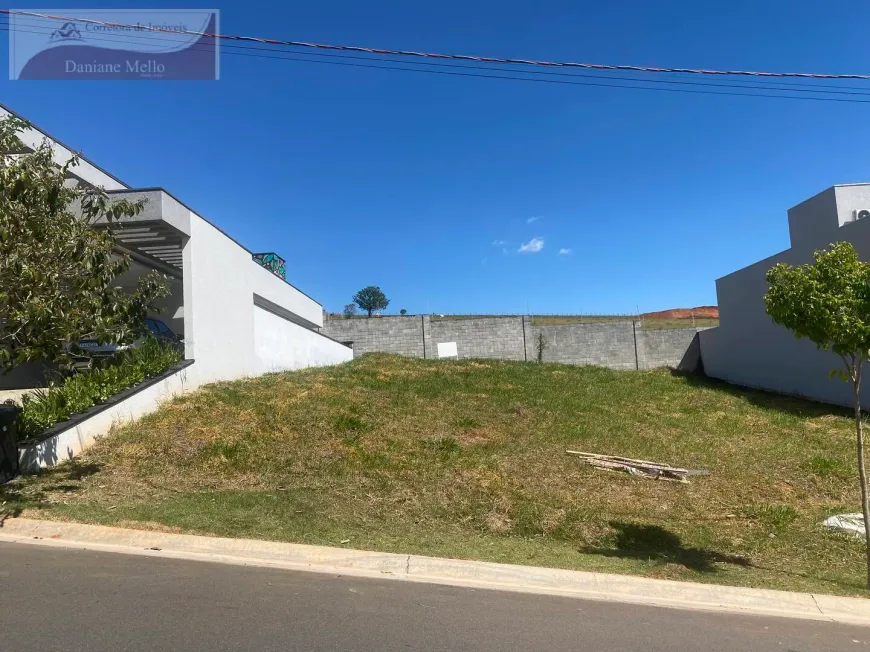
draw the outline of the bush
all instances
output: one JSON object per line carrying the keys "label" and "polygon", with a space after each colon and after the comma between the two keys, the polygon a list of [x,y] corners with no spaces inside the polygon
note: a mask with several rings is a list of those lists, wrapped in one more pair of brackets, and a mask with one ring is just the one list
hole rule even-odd
{"label": "bush", "polygon": [[70,375],[63,382],[25,395],[22,401],[23,410],[20,416],[19,439],[26,439],[37,435],[54,425],[105,401],[122,391],[162,373],[182,360],[184,353],[176,346],[149,337],[140,347],[123,351],[110,360],[94,368]]}

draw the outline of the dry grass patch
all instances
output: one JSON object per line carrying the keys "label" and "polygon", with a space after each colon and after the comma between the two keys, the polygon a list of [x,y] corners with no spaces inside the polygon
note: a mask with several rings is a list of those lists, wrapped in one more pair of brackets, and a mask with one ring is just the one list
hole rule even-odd
{"label": "dry grass patch", "polygon": [[[168,403],[162,410],[103,439],[80,460],[2,489],[7,511],[109,524],[325,544],[350,539],[356,547],[638,574],[678,579],[840,593],[862,593],[863,555],[859,542],[823,531],[818,524],[829,514],[858,508],[858,495],[850,418],[845,412],[804,401],[744,390],[663,370],[639,373],[560,365],[490,361],[427,361],[371,354],[346,365],[216,384]],[[688,485],[651,481],[593,469],[564,454],[567,448],[648,459],[712,471]]]}

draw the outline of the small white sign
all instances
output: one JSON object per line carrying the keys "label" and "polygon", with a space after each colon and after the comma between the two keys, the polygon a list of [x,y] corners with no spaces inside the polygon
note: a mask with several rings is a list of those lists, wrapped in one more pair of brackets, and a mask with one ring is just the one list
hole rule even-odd
{"label": "small white sign", "polygon": [[437,343],[438,357],[441,358],[458,358],[458,353],[457,346],[456,342],[448,342],[444,343]]}

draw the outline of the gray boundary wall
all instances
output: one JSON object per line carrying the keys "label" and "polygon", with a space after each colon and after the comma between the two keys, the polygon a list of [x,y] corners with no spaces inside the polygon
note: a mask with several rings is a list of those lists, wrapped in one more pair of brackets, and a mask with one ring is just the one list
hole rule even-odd
{"label": "gray boundary wall", "polygon": [[456,342],[459,358],[486,358],[510,360],[525,360],[525,355],[522,317],[502,317],[450,320],[433,320],[426,316],[422,318],[427,321],[426,340],[426,358],[438,358],[437,343]]}
{"label": "gray boundary wall", "polygon": [[429,316],[393,316],[367,319],[329,320],[324,322],[322,333],[342,343],[352,343],[355,356],[371,352],[385,352],[420,358],[424,358],[424,338],[423,333],[424,321],[428,321]]}
{"label": "gray boundary wall", "polygon": [[542,361],[587,365],[593,365],[632,370],[671,367],[694,371],[701,361],[697,334],[701,329],[690,328],[642,330],[640,322],[626,321],[564,324],[560,325],[534,325],[531,317],[493,317],[447,320],[432,319],[428,314],[360,319],[331,319],[325,322],[321,332],[341,342],[352,343],[355,356],[373,352],[382,352],[420,358],[437,358],[437,343],[456,342],[458,358],[481,358],[537,361],[539,338],[543,335]]}
{"label": "gray boundary wall", "polygon": [[535,326],[528,319],[526,323],[527,337],[527,359],[537,361],[540,339],[543,335],[542,361],[604,366],[619,369],[638,369],[635,342],[635,327],[633,322],[603,322],[595,323]]}

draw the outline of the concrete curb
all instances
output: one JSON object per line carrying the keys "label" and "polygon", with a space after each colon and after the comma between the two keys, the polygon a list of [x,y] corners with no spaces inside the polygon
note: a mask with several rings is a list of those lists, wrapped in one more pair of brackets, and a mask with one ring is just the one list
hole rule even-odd
{"label": "concrete curb", "polygon": [[149,556],[326,573],[550,595],[686,609],[785,617],[864,625],[870,625],[870,600],[863,599],[649,579],[627,576],[376,552],[265,541],[196,536],[17,518],[0,522],[0,542],[104,551]]}

